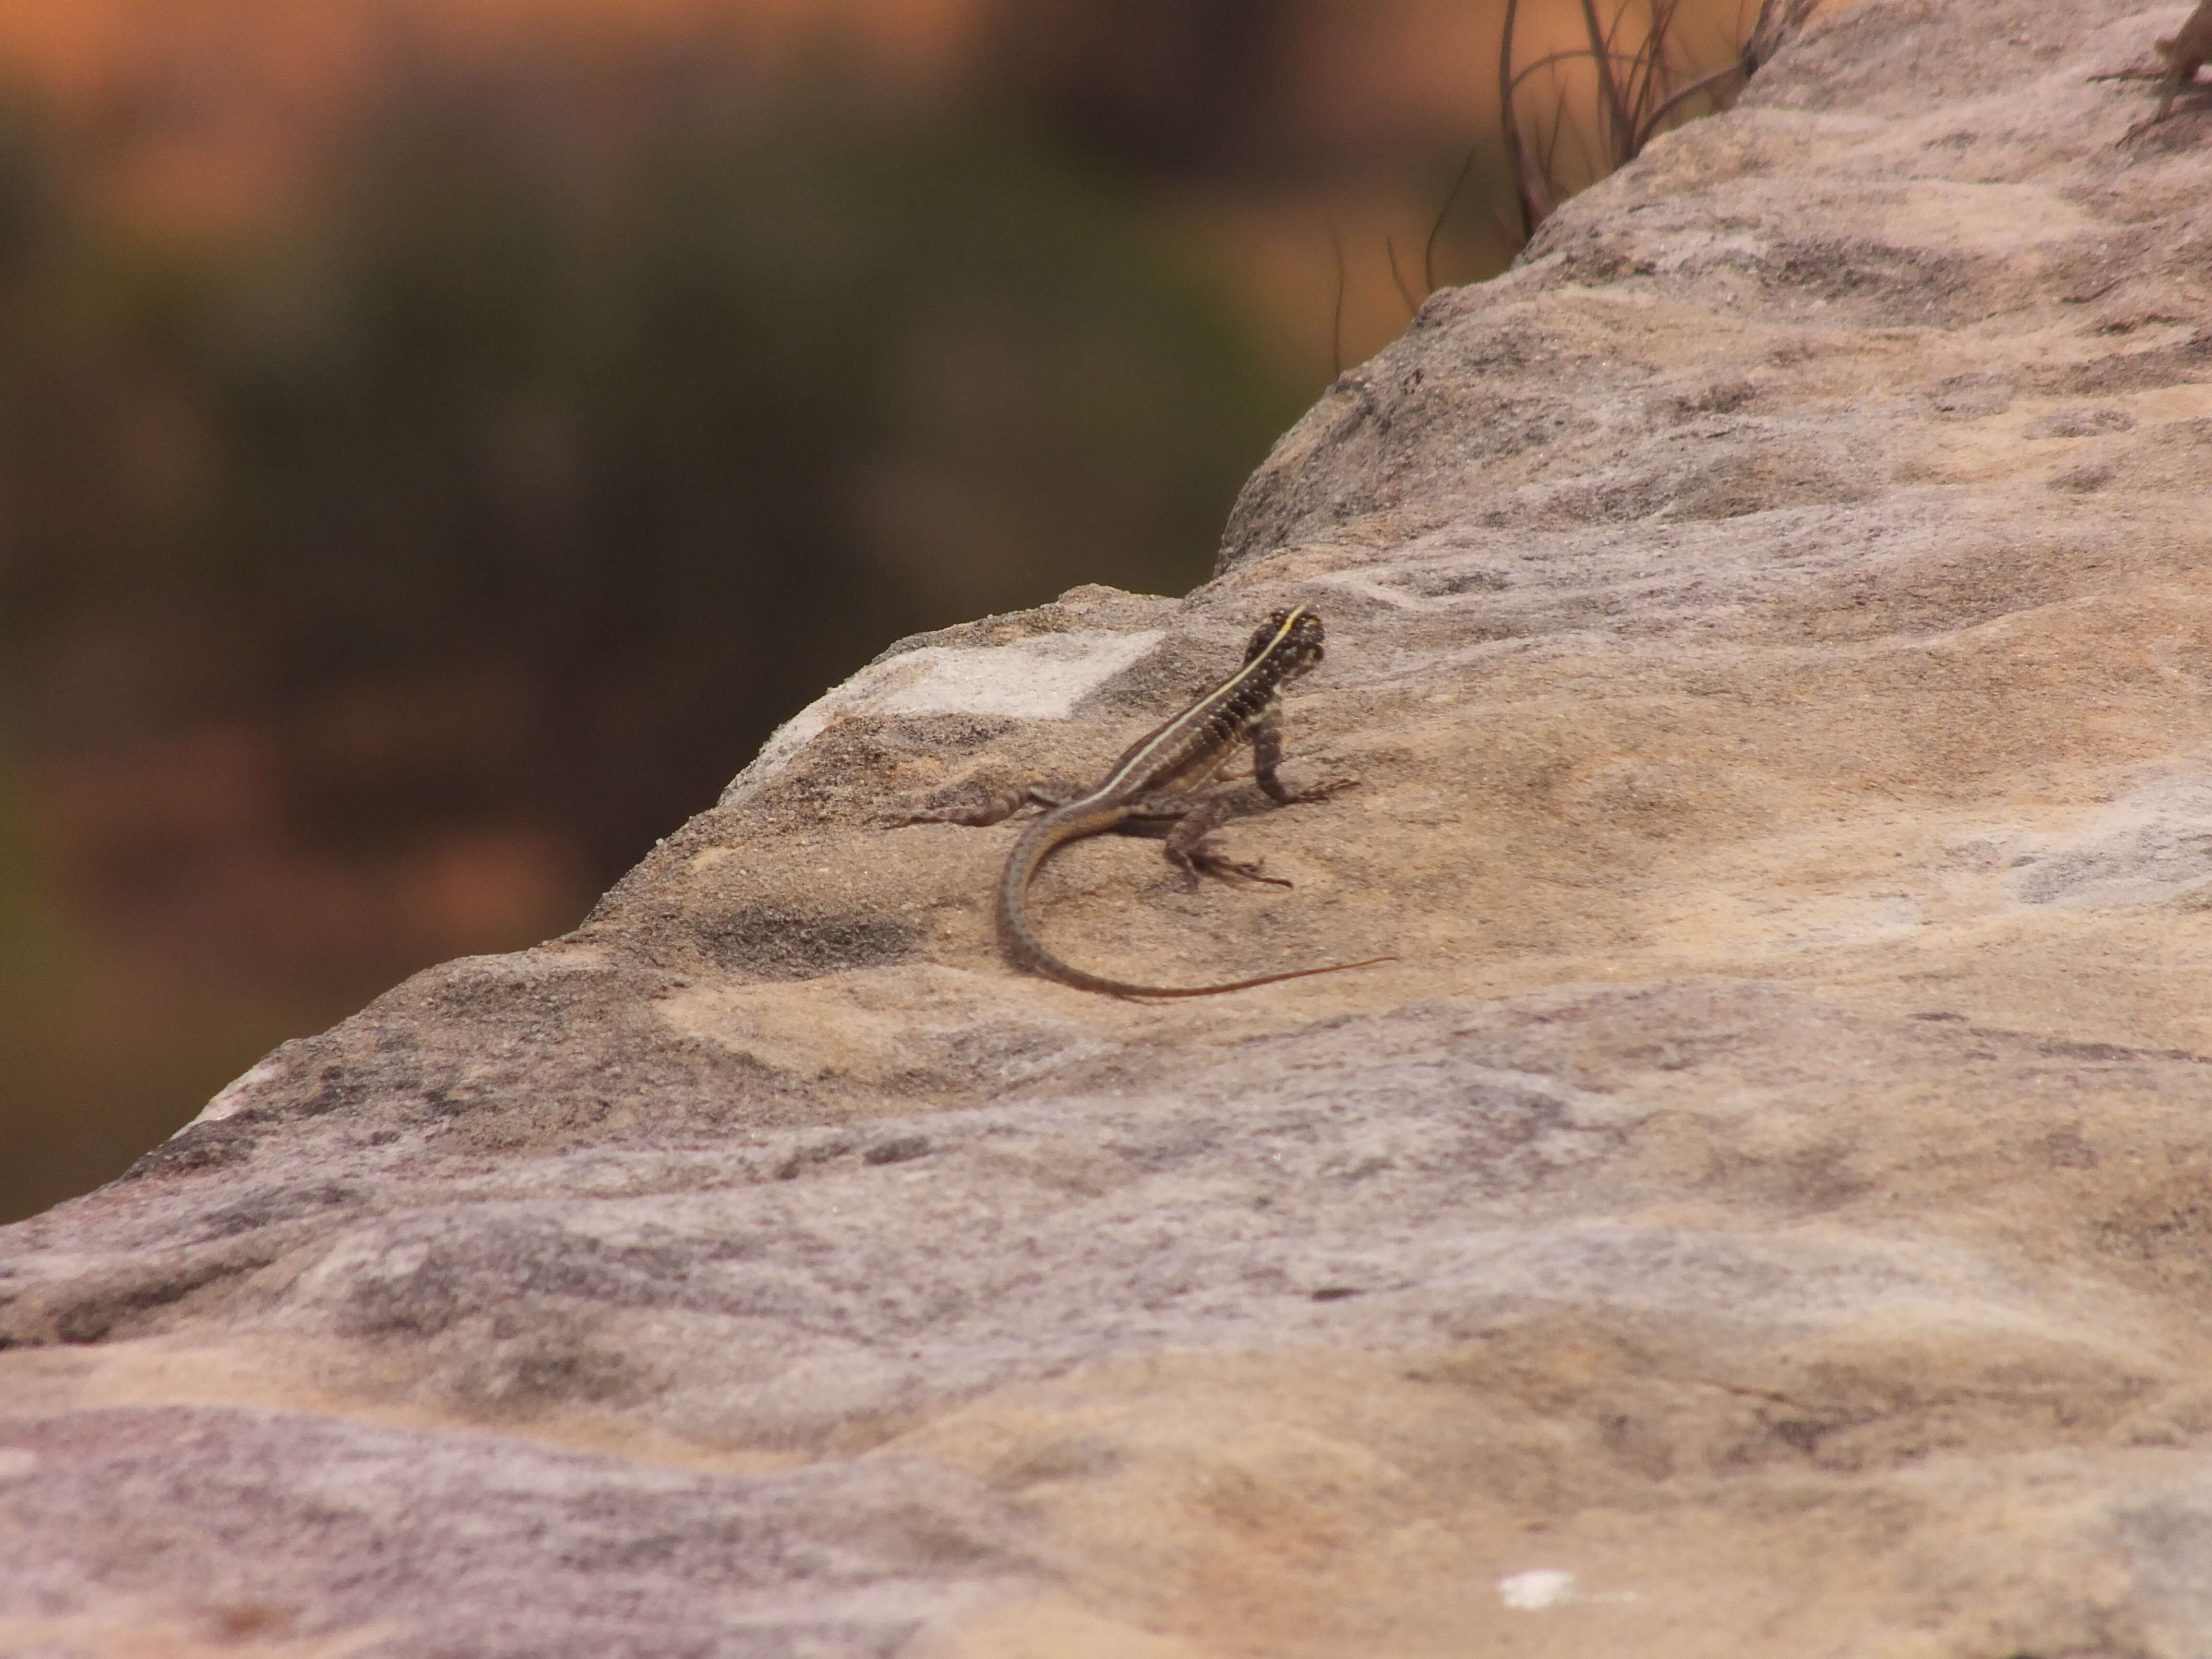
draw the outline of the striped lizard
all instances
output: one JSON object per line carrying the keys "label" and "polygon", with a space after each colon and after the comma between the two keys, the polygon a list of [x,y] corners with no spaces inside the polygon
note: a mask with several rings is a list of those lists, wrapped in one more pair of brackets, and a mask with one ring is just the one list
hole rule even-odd
{"label": "striped lizard", "polygon": [[1090,973],[1061,961],[1043,945],[1027,918],[1027,893],[1038,871],[1057,848],[1082,837],[1109,832],[1162,836],[1166,856],[1194,886],[1200,874],[1291,885],[1210,849],[1205,837],[1231,814],[1229,799],[1194,793],[1215,780],[1240,743],[1253,746],[1255,781],[1280,805],[1325,799],[1334,788],[1294,793],[1280,782],[1279,696],[1285,686],[1315,666],[1323,657],[1323,625],[1317,613],[1302,606],[1276,611],[1253,633],[1242,665],[1231,674],[1131,746],[1097,783],[1087,788],[1052,779],[997,793],[981,808],[921,814],[904,822],[989,826],[1032,805],[1043,809],[1011,851],[997,889],[996,926],[1002,950],[1018,966],[1077,988],[1133,998],[1176,998],[1216,994],[1394,960],[1388,957],[1296,969],[1197,987],[1159,987],[1127,982]]}

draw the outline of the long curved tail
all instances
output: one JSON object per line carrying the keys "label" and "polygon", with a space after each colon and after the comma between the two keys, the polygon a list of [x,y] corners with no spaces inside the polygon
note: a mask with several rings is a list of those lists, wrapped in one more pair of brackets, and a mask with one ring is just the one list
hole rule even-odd
{"label": "long curved tail", "polygon": [[1351,970],[1397,960],[1389,956],[1284,971],[1197,987],[1158,987],[1125,981],[1091,974],[1062,961],[1045,947],[1026,920],[1024,902],[1030,882],[1052,854],[1068,842],[1109,830],[1127,816],[1127,809],[1106,807],[1088,813],[1066,808],[1066,816],[1050,812],[1030,826],[1010,854],[999,890],[996,913],[998,936],[1006,954],[1021,967],[1076,988],[1130,999],[1174,999],[1220,994],[1305,977]]}

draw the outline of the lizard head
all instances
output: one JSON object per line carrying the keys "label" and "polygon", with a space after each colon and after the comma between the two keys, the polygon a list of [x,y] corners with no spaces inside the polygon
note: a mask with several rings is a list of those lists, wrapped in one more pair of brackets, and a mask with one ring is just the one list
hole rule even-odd
{"label": "lizard head", "polygon": [[1254,632],[1244,659],[1248,665],[1268,656],[1280,665],[1280,680],[1288,680],[1309,671],[1323,659],[1323,625],[1319,615],[1304,606],[1276,611]]}

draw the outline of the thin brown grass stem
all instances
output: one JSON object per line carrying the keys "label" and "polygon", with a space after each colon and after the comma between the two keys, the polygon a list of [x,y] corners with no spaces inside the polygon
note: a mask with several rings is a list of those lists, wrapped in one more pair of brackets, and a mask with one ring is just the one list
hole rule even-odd
{"label": "thin brown grass stem", "polygon": [[1677,108],[1689,100],[1708,90],[1717,83],[1744,73],[1743,66],[1739,63],[1727,65],[1690,83],[1666,99],[1644,119],[1636,148],[1638,154],[1656,134],[1661,124]]}
{"label": "thin brown grass stem", "polygon": [[1611,141],[1605,147],[1613,153],[1626,141],[1632,129],[1626,102],[1612,69],[1609,38],[1599,17],[1595,0],[1581,0],[1581,7],[1597,77],[1601,137]]}
{"label": "thin brown grass stem", "polygon": [[1522,223],[1522,240],[1525,244],[1553,211],[1553,202],[1546,172],[1532,163],[1518,118],[1515,97],[1520,82],[1513,70],[1513,51],[1517,18],[1517,0],[1507,0],[1501,37],[1499,67],[1501,131]]}
{"label": "thin brown grass stem", "polygon": [[1407,309],[1409,319],[1419,311],[1419,302],[1413,295],[1401,275],[1393,239],[1386,234],[1385,240],[1386,256],[1393,282]]}
{"label": "thin brown grass stem", "polygon": [[1342,240],[1334,223],[1328,229],[1334,265],[1335,281],[1331,326],[1332,356],[1332,379],[1340,378],[1343,374],[1342,325],[1346,285],[1346,272]]}
{"label": "thin brown grass stem", "polygon": [[[1470,173],[1480,148],[1480,140],[1471,145],[1433,222],[1425,245],[1422,266],[1425,288],[1429,292],[1434,292],[1437,286],[1434,270],[1434,252],[1444,223]],[[1507,146],[1510,158],[1516,154],[1515,136],[1509,131]]]}

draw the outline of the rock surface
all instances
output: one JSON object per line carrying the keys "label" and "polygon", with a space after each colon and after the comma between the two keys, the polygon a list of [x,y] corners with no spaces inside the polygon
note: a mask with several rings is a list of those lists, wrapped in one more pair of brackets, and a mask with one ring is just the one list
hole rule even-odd
{"label": "rock surface", "polygon": [[[424,973],[327,1035],[282,1048],[122,1181],[0,1237],[0,1653],[111,1656],[1545,1656],[2212,1654],[2212,113],[2191,106],[2123,149],[2152,90],[2090,76],[2141,64],[2187,9],[2118,0],[1873,0],[1822,9],[1729,115],[1690,125],[1561,212],[1507,276],[1432,298],[1402,341],[1338,383],[1251,481],[1212,583],[1182,603],[1097,590],[902,646],[804,716],[563,940]],[[1291,781],[1356,774],[1359,788],[1230,825],[1223,842],[1297,884],[1183,891],[1148,842],[1084,842],[1038,883],[1041,926],[1085,966],[1184,981],[1389,952],[1395,964],[1184,1005],[1123,1004],[1015,975],[994,953],[986,896],[1012,830],[884,825],[901,801],[1041,772],[1089,774],[1231,661],[1255,617],[1300,600],[1328,618],[1329,659],[1288,703]]]}

